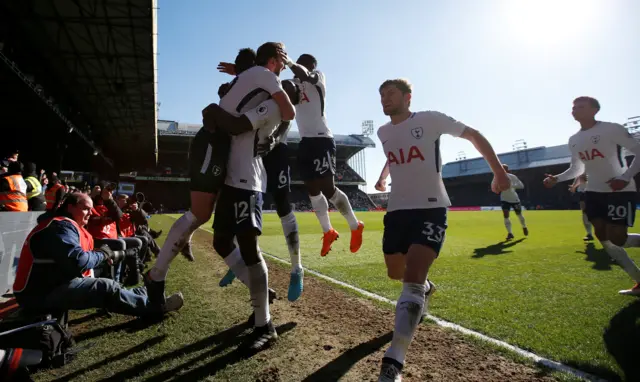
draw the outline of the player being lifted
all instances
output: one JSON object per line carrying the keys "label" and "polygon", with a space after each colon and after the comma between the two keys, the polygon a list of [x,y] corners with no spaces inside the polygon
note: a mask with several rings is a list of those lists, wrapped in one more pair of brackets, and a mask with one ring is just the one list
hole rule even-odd
{"label": "player being lifted", "polygon": [[509,215],[512,208],[518,217],[522,227],[524,235],[528,236],[528,230],[525,219],[522,213],[521,203],[516,190],[524,188],[524,185],[517,176],[509,172],[509,166],[503,163],[503,167],[507,174],[511,183],[511,187],[500,193],[501,207],[503,212],[504,224],[508,233],[506,240],[507,241],[514,239],[514,236],[512,230],[512,226]]}
{"label": "player being lifted", "polygon": [[[220,192],[219,200],[216,204],[214,218],[214,248],[237,277],[249,288],[253,310],[254,331],[251,346],[252,350],[258,350],[278,338],[270,316],[268,300],[268,270],[259,248],[258,238],[262,229],[262,195],[266,190],[266,173],[259,150],[260,143],[272,134],[278,125],[273,125],[231,137],[231,143],[225,183]],[[268,106],[266,100],[271,96],[279,109],[280,116],[277,120],[290,121],[295,117],[295,109],[287,95],[282,88],[278,76],[285,67],[277,52],[284,47],[279,43],[269,42],[264,44],[257,50],[256,65],[238,76],[224,97],[220,100],[220,108],[237,117],[249,110],[255,108],[255,114],[246,113],[250,120],[255,121],[277,108]],[[233,238],[237,238],[237,248]]]}
{"label": "player being lifted", "polygon": [[324,74],[316,69],[317,65],[316,59],[311,54],[304,54],[299,57],[296,64],[290,60],[285,52],[281,51],[281,58],[294,74],[294,79],[299,81],[301,89],[301,101],[296,107],[296,122],[301,138],[298,151],[298,165],[314,210],[324,232],[321,256],[326,256],[331,249],[332,244],[339,236],[338,232],[332,227],[328,213],[329,208],[328,199],[346,219],[351,230],[350,250],[353,254],[361,248],[364,224],[357,220],[346,194],[335,186],[334,179],[336,168],[336,145],[331,131],[328,126],[325,113],[326,84]]}
{"label": "player being lifted", "polygon": [[[276,205],[276,212],[280,218],[291,261],[292,266],[288,291],[288,300],[293,302],[299,298],[303,290],[303,271],[301,263],[300,246],[298,224],[290,203],[290,175],[289,154],[286,139],[290,126],[290,122],[286,121],[281,123],[270,144],[270,149],[263,158],[263,162],[267,175],[267,192],[271,193]],[[285,81],[281,84],[295,106],[298,102],[299,98],[299,87],[291,81]],[[232,63],[221,62],[218,67],[221,72],[236,76],[236,65]],[[220,286],[229,285],[235,278],[234,272],[230,269],[220,282]],[[221,98],[227,91],[232,82],[221,86]],[[239,120],[233,121],[228,118],[236,118],[228,114],[226,120],[236,125],[244,123]],[[281,122],[275,119],[271,121],[266,121],[259,122],[267,125]],[[278,118],[274,113],[274,118]],[[248,123],[247,119],[244,124]]]}
{"label": "player being lifted", "polygon": [[[216,122],[211,118],[212,114],[207,115],[208,108],[204,108],[203,113],[203,126],[198,132],[190,145],[189,156],[190,189],[191,207],[189,211],[184,214],[173,224],[161,249],[155,264],[145,275],[144,279],[149,293],[150,302],[159,304],[163,301],[165,281],[170,264],[181,250],[189,260],[193,261],[189,243],[193,234],[200,226],[208,221],[211,217],[218,192],[224,183],[226,175],[226,168],[229,152],[230,140],[229,133],[238,134],[243,131],[235,129],[235,125],[220,123],[220,127],[227,127],[226,131],[222,129],[216,129]],[[255,52],[250,49],[243,49],[238,54],[235,61],[236,71],[240,73],[255,65]]]}
{"label": "player being lifted", "polygon": [[396,305],[394,333],[390,348],[385,353],[378,382],[401,381],[401,374],[408,348],[423,312],[428,308],[429,297],[433,294],[435,286],[428,279],[428,271],[439,253],[444,241],[447,224],[447,207],[451,205],[441,177],[440,136],[445,134],[469,140],[487,161],[495,177],[491,185],[493,192],[498,193],[510,188],[510,180],[490,144],[478,131],[467,126],[442,113],[431,111],[413,113],[409,110],[412,93],[411,85],[404,79],[386,80],[379,89],[384,114],[390,116],[390,122],[379,128],[378,135],[387,158],[387,162],[376,185],[377,190],[385,191],[386,177],[391,174],[393,182],[386,214],[384,218],[383,251],[389,278],[403,281],[403,289]]}
{"label": "player being lifted", "polygon": [[[574,100],[572,112],[574,119],[580,123],[581,129],[569,138],[569,145],[572,155],[569,169],[558,175],[548,175],[544,180],[545,187],[552,187],[558,182],[564,182],[585,173],[588,178],[585,194],[585,206],[586,214],[593,226],[596,236],[607,252],[629,275],[637,283],[631,290],[620,290],[620,294],[640,296],[640,270],[627,254],[624,247],[640,247],[640,234],[628,234],[626,230],[634,224],[636,205],[636,186],[633,178],[640,169],[640,143],[633,138],[623,126],[615,123],[596,121],[595,116],[600,109],[600,104],[596,99],[589,97],[580,97]],[[625,159],[621,154],[624,147],[636,156],[631,165],[627,166]]]}
{"label": "player being lifted", "polygon": [[592,226],[586,213],[585,202],[585,192],[587,183],[588,183],[586,174],[583,174],[576,178],[575,178],[574,182],[569,188],[570,192],[578,195],[579,201],[579,205],[582,212],[582,219],[584,227],[586,232],[586,236],[582,239],[585,241],[593,241]]}

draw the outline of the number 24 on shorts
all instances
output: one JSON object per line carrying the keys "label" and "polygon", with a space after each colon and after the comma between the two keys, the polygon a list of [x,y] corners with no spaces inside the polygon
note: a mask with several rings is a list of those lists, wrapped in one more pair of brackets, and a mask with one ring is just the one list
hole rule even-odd
{"label": "number 24 on shorts", "polygon": [[427,240],[439,243],[441,243],[443,239],[445,231],[445,228],[430,222],[424,222],[424,228],[421,233],[426,236]]}

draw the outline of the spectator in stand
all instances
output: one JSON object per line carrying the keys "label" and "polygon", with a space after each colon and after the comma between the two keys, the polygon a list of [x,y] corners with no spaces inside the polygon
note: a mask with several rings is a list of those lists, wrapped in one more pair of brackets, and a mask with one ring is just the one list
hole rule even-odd
{"label": "spectator in stand", "polygon": [[[143,244],[140,239],[133,237],[122,237],[119,226],[123,213],[113,198],[113,191],[116,185],[106,182],[102,182],[100,186],[101,192],[99,196],[93,198],[93,203],[94,207],[88,225],[88,230],[95,240],[97,247],[105,244],[115,251],[126,251],[126,261],[115,266],[113,278],[117,281],[123,281],[125,285],[134,285],[138,283],[140,278],[138,268],[141,263],[139,256]],[[123,280],[122,273],[125,269],[125,262],[128,275],[127,280]]]}
{"label": "spectator in stand", "polygon": [[120,194],[117,198],[117,203],[123,214],[120,220],[120,230],[122,237],[126,238],[131,237],[136,237],[143,243],[140,252],[140,257],[143,262],[151,261],[151,257],[149,252],[150,246],[149,238],[145,235],[137,235],[137,228],[128,209],[128,195],[124,194]]}
{"label": "spectator in stand", "polygon": [[90,196],[92,198],[94,198],[100,195],[102,190],[100,185],[95,185],[91,191]]}
{"label": "spectator in stand", "polygon": [[64,188],[60,181],[56,175],[52,175],[51,179],[51,183],[45,192],[46,206],[46,211],[52,211],[56,210],[63,198],[65,194]]}
{"label": "spectator in stand", "polygon": [[43,188],[40,182],[36,176],[36,165],[30,161],[25,164],[23,176],[27,186],[27,194],[28,206],[30,211],[46,211],[46,200],[44,194]]}
{"label": "spectator in stand", "polygon": [[95,250],[93,238],[84,228],[88,221],[93,206],[92,201],[86,194],[74,193],[68,195],[54,215],[43,220],[31,231],[26,240],[27,244],[23,246],[13,287],[17,302],[23,309],[45,313],[75,309],[103,308],[111,312],[133,316],[152,317],[179,310],[183,305],[183,297],[181,293],[175,294],[166,299],[160,308],[150,305],[145,287],[141,287],[130,290],[124,289],[116,282],[109,279],[84,276],[91,270],[105,263],[112,264],[120,260],[122,253],[112,251],[107,245]]}
{"label": "spectator in stand", "polygon": [[8,171],[0,180],[0,211],[19,212],[28,212],[27,191],[27,186],[22,176],[22,165],[20,162],[12,161],[8,163]]}

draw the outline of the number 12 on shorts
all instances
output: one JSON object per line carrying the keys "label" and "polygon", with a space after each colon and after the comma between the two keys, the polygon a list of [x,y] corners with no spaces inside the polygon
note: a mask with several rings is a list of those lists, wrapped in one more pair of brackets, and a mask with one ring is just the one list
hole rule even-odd
{"label": "number 12 on shorts", "polygon": [[444,237],[445,228],[430,222],[424,222],[424,228],[421,233],[426,236],[427,240],[432,241],[437,243],[441,243]]}
{"label": "number 12 on shorts", "polygon": [[235,217],[237,222],[240,222],[244,220],[249,217],[249,204],[245,201],[242,201],[234,203]]}

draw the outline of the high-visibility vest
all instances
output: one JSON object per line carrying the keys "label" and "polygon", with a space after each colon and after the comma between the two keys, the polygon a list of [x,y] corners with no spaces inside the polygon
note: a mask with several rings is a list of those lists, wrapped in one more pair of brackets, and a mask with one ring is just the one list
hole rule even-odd
{"label": "high-visibility vest", "polygon": [[39,195],[42,194],[42,186],[40,182],[34,177],[30,176],[24,179],[24,181],[32,185],[32,190],[31,192],[27,192],[27,199],[30,199]]}
{"label": "high-visibility vest", "polygon": [[57,183],[46,190],[45,194],[46,202],[46,210],[50,210],[58,206],[55,206],[56,202],[56,197],[57,191],[64,187],[59,183]]}
{"label": "high-visibility vest", "polygon": [[[87,227],[88,230],[95,239],[117,239],[118,237],[117,227],[115,221],[111,220],[108,224],[101,221],[90,220],[90,221]],[[91,214],[93,216],[98,216],[103,217],[107,216],[108,208],[103,205],[97,205],[92,209]]]}
{"label": "high-visibility vest", "polygon": [[135,236],[136,228],[134,224],[131,219],[131,217],[129,213],[124,213],[120,221],[120,230],[122,234],[123,237],[133,237]]}
{"label": "high-visibility vest", "polygon": [[[33,253],[30,245],[34,235],[49,227],[52,222],[65,220],[72,223],[79,232],[80,245],[83,251],[93,251],[94,243],[92,236],[82,227],[81,227],[74,221],[65,217],[57,217],[44,220],[33,229],[27,237],[23,245],[18,263],[13,289],[14,293],[29,292],[50,292],[44,289],[52,287],[47,284],[50,272],[56,272],[55,259],[49,257],[49,252],[39,253]],[[82,272],[82,277],[93,277],[93,269]]]}
{"label": "high-visibility vest", "polygon": [[10,175],[3,178],[8,182],[9,187],[9,191],[0,192],[0,207],[3,207],[5,211],[9,211],[24,212],[28,211],[28,207],[25,184],[21,188],[21,185],[24,181],[21,175]]}

